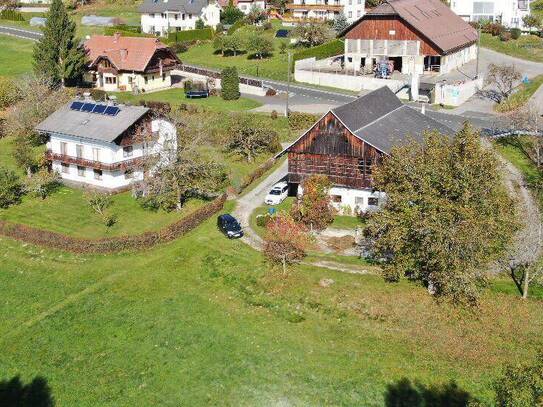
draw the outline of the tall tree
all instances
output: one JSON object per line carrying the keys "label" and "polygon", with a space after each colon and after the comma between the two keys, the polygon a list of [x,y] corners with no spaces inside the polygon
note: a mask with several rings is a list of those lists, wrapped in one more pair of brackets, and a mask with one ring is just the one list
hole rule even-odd
{"label": "tall tree", "polygon": [[44,76],[51,79],[54,84],[61,84],[62,86],[73,83],[80,79],[84,71],[85,63],[85,51],[75,38],[76,26],[68,14],[62,0],[53,0],[48,13],[46,24],[43,30],[43,36],[34,48],[33,60],[34,70],[37,75]]}
{"label": "tall tree", "polygon": [[347,19],[343,13],[340,13],[334,18],[333,23],[333,27],[336,33],[339,34],[349,26]]}
{"label": "tall tree", "polygon": [[514,201],[507,193],[497,159],[493,152],[483,147],[476,132],[468,124],[453,138],[435,132],[426,135],[424,143],[412,142],[405,146],[395,148],[374,173],[375,188],[387,194],[386,204],[382,210],[372,215],[367,230],[368,236],[374,239],[375,258],[383,259],[383,275],[389,281],[397,281],[403,277],[422,282],[431,294],[451,299],[453,303],[476,305],[481,287],[485,281],[486,266],[501,256],[508,247],[518,226]]}
{"label": "tall tree", "polygon": [[518,82],[522,78],[521,74],[514,65],[507,65],[505,64],[499,65],[491,63],[488,68],[486,83],[494,87],[497,93],[497,101],[501,103],[510,96],[514,88]]}
{"label": "tall tree", "polygon": [[505,369],[502,376],[496,382],[494,386],[496,393],[496,405],[502,407],[526,407],[539,406],[543,405],[543,353],[539,353],[534,363],[518,365],[508,365]]}

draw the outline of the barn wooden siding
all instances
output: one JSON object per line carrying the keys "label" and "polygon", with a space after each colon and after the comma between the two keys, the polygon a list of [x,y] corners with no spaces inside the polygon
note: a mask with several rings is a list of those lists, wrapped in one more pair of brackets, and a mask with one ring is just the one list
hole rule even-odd
{"label": "barn wooden siding", "polygon": [[[420,51],[422,55],[438,56],[442,54],[440,50],[436,47],[425,37],[421,35],[403,20],[396,16],[374,16],[368,15],[352,29],[346,34],[345,38],[351,40],[361,39],[372,40],[409,40],[420,41],[421,46]],[[392,30],[396,33],[393,35],[389,34]]]}
{"label": "barn wooden siding", "polygon": [[338,186],[343,186],[355,188],[372,188],[372,170],[380,160],[382,153],[355,136],[331,113],[328,113],[288,150],[289,182],[299,183],[309,176],[316,174],[328,176],[332,183]]}

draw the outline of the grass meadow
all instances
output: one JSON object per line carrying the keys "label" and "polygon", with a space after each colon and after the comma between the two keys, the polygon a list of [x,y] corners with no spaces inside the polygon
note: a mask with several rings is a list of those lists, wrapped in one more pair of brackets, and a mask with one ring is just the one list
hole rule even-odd
{"label": "grass meadow", "polygon": [[30,74],[32,71],[32,55],[34,42],[11,36],[3,35],[0,34],[0,76],[16,76],[26,74]]}

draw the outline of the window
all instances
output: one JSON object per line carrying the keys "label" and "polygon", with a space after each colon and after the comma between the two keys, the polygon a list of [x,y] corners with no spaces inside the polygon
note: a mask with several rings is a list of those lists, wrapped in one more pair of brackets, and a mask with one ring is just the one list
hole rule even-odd
{"label": "window", "polygon": [[127,179],[131,179],[135,176],[134,175],[132,170],[126,170],[124,173],[124,178]]}
{"label": "window", "polygon": [[378,198],[373,197],[369,197],[368,200],[368,205],[371,206],[378,206]]}
{"label": "window", "polygon": [[363,160],[359,160],[359,170],[362,175],[371,175],[372,173],[373,160],[371,159],[365,159],[367,160],[361,159]]}
{"label": "window", "polygon": [[106,84],[116,84],[117,80],[117,78],[115,77],[105,77],[105,80]]}
{"label": "window", "polygon": [[165,13],[161,13],[161,17],[164,19],[168,18],[167,17],[167,14]]}
{"label": "window", "polygon": [[174,16],[174,20],[178,20],[179,14],[175,13]]}
{"label": "window", "polygon": [[63,163],[61,163],[61,172],[67,174],[69,173],[69,164]]}
{"label": "window", "polygon": [[78,176],[83,177],[85,176],[85,172],[86,168],[82,166],[77,166]]}
{"label": "window", "polygon": [[82,158],[83,156],[83,145],[76,144],[76,157],[78,158]]}
{"label": "window", "polygon": [[156,14],[153,13],[149,14],[150,19],[151,18],[154,18],[156,16],[154,15]]}
{"label": "window", "polygon": [[331,195],[332,202],[337,203],[341,203],[342,201],[342,196],[340,195]]}
{"label": "window", "polygon": [[184,13],[182,15],[182,20],[185,20],[185,16],[186,17]]}
{"label": "window", "polygon": [[133,82],[133,78],[134,77],[130,76],[128,78],[128,84],[132,84]]}
{"label": "window", "polygon": [[60,151],[62,155],[67,155],[67,143],[65,142],[60,142]]}
{"label": "window", "polygon": [[148,77],[146,76],[144,76],[144,81],[146,85],[148,82]]}
{"label": "window", "polygon": [[163,73],[162,76],[162,81],[166,81],[166,73]]}
{"label": "window", "polygon": [[94,169],[93,171],[94,175],[94,179],[97,180],[102,180],[102,174],[103,176],[102,170],[98,169]]}
{"label": "window", "polygon": [[348,17],[351,18],[352,18],[352,11],[349,11],[348,13]]}
{"label": "window", "polygon": [[96,148],[94,148],[92,149],[93,155],[93,160],[96,161],[100,161],[100,149]]}
{"label": "window", "polygon": [[110,68],[112,66],[109,60],[103,60],[103,66],[106,68]]}
{"label": "window", "polygon": [[127,147],[123,147],[123,156],[124,158],[131,157],[133,154],[133,146],[125,146]]}
{"label": "window", "polygon": [[352,0],[349,0],[348,4],[351,5],[352,5]]}

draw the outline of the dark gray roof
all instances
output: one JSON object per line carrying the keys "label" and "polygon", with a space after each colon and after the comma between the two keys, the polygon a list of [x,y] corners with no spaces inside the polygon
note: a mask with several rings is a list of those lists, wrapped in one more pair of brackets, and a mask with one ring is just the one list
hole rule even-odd
{"label": "dark gray roof", "polygon": [[53,113],[35,127],[38,132],[57,133],[71,136],[107,142],[112,142],[131,126],[147,113],[150,109],[140,106],[131,106],[119,105],[120,110],[118,114],[113,116],[76,111],[69,108],[72,102],[69,102]]}
{"label": "dark gray roof", "polygon": [[144,0],[138,10],[142,13],[158,13],[170,11],[182,12],[188,14],[200,14],[202,9],[209,4],[209,0]]}
{"label": "dark gray roof", "polygon": [[407,143],[412,140],[422,143],[425,132],[433,131],[437,131],[442,134],[452,136],[454,133],[453,129],[406,105],[403,105],[384,116],[361,128],[354,132],[355,135],[378,149],[389,154],[393,146],[399,146]]}
{"label": "dark gray roof", "polygon": [[338,119],[350,129],[353,133],[360,128],[378,119],[388,113],[402,106],[402,103],[388,87],[384,86],[353,101],[332,110]]}

